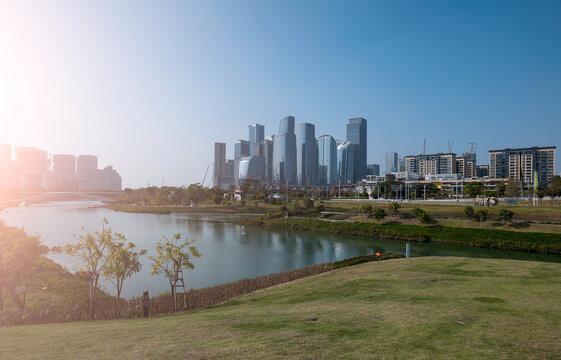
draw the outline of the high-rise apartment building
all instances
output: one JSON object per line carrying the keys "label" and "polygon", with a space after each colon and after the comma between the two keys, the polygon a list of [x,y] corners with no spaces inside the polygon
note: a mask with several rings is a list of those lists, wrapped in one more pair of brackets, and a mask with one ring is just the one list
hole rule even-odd
{"label": "high-rise apartment building", "polygon": [[341,184],[353,184],[357,182],[356,176],[355,165],[355,161],[356,157],[355,152],[357,149],[357,145],[353,143],[348,141],[344,141],[337,146],[337,161],[338,177]]}
{"label": "high-rise apartment building", "polygon": [[336,184],[338,178],[337,173],[337,144],[333,137],[329,135],[324,135],[319,137],[318,142],[318,184],[331,186]]}
{"label": "high-rise apartment building", "polygon": [[425,175],[452,174],[456,174],[456,154],[452,153],[440,153],[436,154],[405,156],[405,171],[411,173],[415,173],[422,177]]}
{"label": "high-rise apartment building", "polygon": [[470,160],[474,157],[467,157],[461,156],[463,157],[457,157],[456,160],[456,173],[462,175],[463,178],[469,178],[476,177],[476,165],[474,160]]}
{"label": "high-rise apartment building", "polygon": [[367,120],[363,118],[352,118],[347,125],[347,140],[357,145],[355,169],[357,180],[366,179],[367,155]]}
{"label": "high-rise apartment building", "polygon": [[78,184],[76,178],[76,158],[74,155],[64,154],[56,154],[52,156],[53,162],[53,172],[55,176],[56,182],[56,190],[77,191],[78,189]]}
{"label": "high-rise apartment building", "polygon": [[226,167],[226,144],[217,142],[214,145],[214,162],[213,166],[214,170],[213,185],[215,187],[219,187],[222,178],[226,177],[225,165]]}
{"label": "high-rise apartment building", "polygon": [[298,184],[303,185],[317,185],[318,154],[317,143],[315,136],[315,125],[308,123],[299,123],[295,125],[297,164],[297,172]]}
{"label": "high-rise apartment building", "polygon": [[391,172],[395,172],[399,171],[398,154],[395,152],[387,152],[385,155],[385,170],[386,174],[390,174]]}
{"label": "high-rise apartment building", "polygon": [[258,155],[260,142],[263,142],[264,138],[264,126],[259,124],[251,124],[253,125],[249,125],[249,154],[252,155]]}
{"label": "high-rise apartment building", "polygon": [[555,173],[555,156],[556,146],[548,147],[536,147],[512,149],[508,148],[500,150],[489,150],[489,177],[493,179],[505,179],[512,178],[520,181],[524,184],[532,184],[534,180],[534,172],[538,171],[538,180],[541,185],[548,185]]}
{"label": "high-rise apartment building", "polygon": [[273,182],[277,183],[294,185],[297,184],[297,163],[296,146],[295,125],[295,119],[293,116],[289,116],[280,120],[279,133],[273,136]]}
{"label": "high-rise apartment building", "polygon": [[78,183],[78,189],[81,191],[95,190],[95,180],[96,174],[98,167],[98,161],[97,156],[91,155],[78,155],[76,162],[76,172]]}

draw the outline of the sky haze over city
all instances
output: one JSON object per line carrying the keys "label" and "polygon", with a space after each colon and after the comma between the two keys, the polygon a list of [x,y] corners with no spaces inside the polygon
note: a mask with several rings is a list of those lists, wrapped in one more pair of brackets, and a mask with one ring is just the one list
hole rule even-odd
{"label": "sky haze over city", "polygon": [[[97,154],[100,165],[113,165],[123,177],[123,187],[139,187],[148,185],[185,185],[202,181],[208,165],[207,184],[211,178],[215,142],[227,142],[227,158],[233,158],[234,141],[248,138],[248,124],[265,124],[265,136],[277,133],[280,119],[292,114],[298,122],[314,123],[316,137],[327,134],[344,141],[348,118],[362,117],[368,120],[368,163],[384,165],[385,152],[396,151],[401,157],[421,153],[427,137],[427,153],[447,152],[449,140],[454,140],[454,153],[468,151],[470,142],[477,143],[478,163],[488,164],[488,150],[509,147],[558,146],[561,132],[561,1],[316,1],[1,1],[0,5],[0,143],[38,147],[51,153]],[[560,171],[557,154],[556,175]]]}

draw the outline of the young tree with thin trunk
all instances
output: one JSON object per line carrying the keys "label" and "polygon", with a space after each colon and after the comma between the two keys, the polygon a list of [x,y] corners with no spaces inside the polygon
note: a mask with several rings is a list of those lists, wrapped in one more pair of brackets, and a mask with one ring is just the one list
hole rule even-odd
{"label": "young tree with thin trunk", "polygon": [[119,309],[119,303],[125,279],[129,278],[133,275],[141,270],[142,266],[139,259],[146,254],[146,250],[136,251],[136,247],[134,243],[128,242],[124,237],[116,242],[109,245],[109,250],[106,256],[106,263],[103,269],[102,274],[105,279],[111,281],[116,288],[117,297],[115,304],[115,316],[118,317]]}
{"label": "young tree with thin trunk", "polygon": [[90,316],[93,321],[95,314],[95,305],[96,295],[98,288],[99,279],[108,264],[108,260],[107,256],[111,247],[127,240],[122,233],[113,233],[112,229],[104,227],[109,223],[104,217],[101,231],[96,231],[92,233],[83,227],[81,229],[85,233],[73,236],[78,240],[76,243],[65,245],[62,249],[67,255],[76,256],[80,259],[76,270],[84,272],[88,276],[89,282],[89,288]]}
{"label": "young tree with thin trunk", "polygon": [[174,311],[177,311],[177,305],[176,286],[180,280],[179,273],[182,268],[193,269],[194,267],[192,260],[201,257],[201,253],[192,244],[195,240],[189,241],[188,239],[182,240],[180,233],[176,233],[170,240],[164,236],[165,242],[158,242],[156,248],[157,252],[157,256],[148,256],[152,261],[152,274],[164,274],[168,279],[170,285],[172,297],[174,305]]}
{"label": "young tree with thin trunk", "polygon": [[[23,228],[9,227],[0,222],[0,312],[3,308],[3,303],[10,294],[21,313],[25,310],[27,289],[31,283],[33,276],[33,267],[40,257],[48,252],[48,248],[40,243],[38,236],[28,236],[25,232]],[[5,294],[3,290],[8,291]]]}

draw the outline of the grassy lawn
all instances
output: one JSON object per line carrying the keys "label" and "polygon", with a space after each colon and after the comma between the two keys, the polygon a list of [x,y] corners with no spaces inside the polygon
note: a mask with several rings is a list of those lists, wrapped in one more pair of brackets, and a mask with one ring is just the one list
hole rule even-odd
{"label": "grassy lawn", "polygon": [[1,359],[335,359],[475,359],[559,359],[561,355],[561,264],[518,261],[463,258],[417,258],[361,264],[276,287],[236,299],[218,307],[163,318],[0,328]]}
{"label": "grassy lawn", "polygon": [[[523,205],[515,207],[507,207],[505,203],[494,206],[485,207],[489,212],[489,219],[495,219],[498,213],[502,209],[509,209],[515,213],[514,219],[519,220],[547,221],[554,222],[561,222],[561,208],[557,203],[554,207],[549,207],[549,201],[545,201],[543,206],[534,208]],[[476,211],[479,207],[473,205],[473,203],[462,203],[462,205],[438,204],[427,201],[427,204],[419,203],[401,203],[402,207],[399,212],[410,215],[413,208],[417,207],[423,209],[433,216],[465,217],[464,208],[468,205],[472,205]],[[387,209],[390,203],[370,202],[359,202],[331,201],[324,204],[344,209],[358,209],[359,205],[368,204],[373,207],[380,207]]]}
{"label": "grassy lawn", "polygon": [[[497,230],[503,230],[523,232],[537,232],[561,234],[561,225],[555,224],[525,223],[504,223],[493,221],[485,221],[480,224],[479,221],[458,219],[438,219],[438,224],[449,227],[470,228]],[[424,225],[416,218],[407,219],[391,216],[387,216],[382,222],[396,223],[410,225]],[[346,218],[346,220],[363,222],[378,223],[375,219],[364,216],[354,216]]]}

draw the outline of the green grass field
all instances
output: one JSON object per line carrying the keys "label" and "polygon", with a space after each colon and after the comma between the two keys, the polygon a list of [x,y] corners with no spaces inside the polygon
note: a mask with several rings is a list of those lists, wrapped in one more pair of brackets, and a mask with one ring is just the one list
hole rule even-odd
{"label": "green grass field", "polygon": [[0,358],[5,359],[475,359],[559,359],[561,355],[561,264],[518,261],[463,258],[416,258],[367,263],[337,270],[241,297],[215,308],[161,318],[0,328]]}

